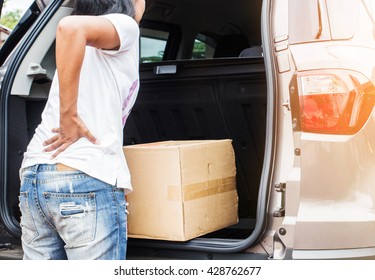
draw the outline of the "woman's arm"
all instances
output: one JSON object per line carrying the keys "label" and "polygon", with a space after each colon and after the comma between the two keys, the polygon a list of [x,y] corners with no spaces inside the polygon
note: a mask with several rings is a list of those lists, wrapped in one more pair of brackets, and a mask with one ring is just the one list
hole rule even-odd
{"label": "woman's arm", "polygon": [[52,130],[57,134],[43,143],[46,147],[45,152],[56,151],[52,156],[52,159],[79,139],[83,137],[87,138],[91,143],[96,143],[96,139],[87,128],[79,117],[77,110],[77,105],[79,82],[82,65],[85,53],[85,48],[87,45],[98,48],[105,49],[117,49],[120,45],[120,40],[116,30],[110,21],[103,17],[89,16],[69,16],[60,21],[57,28],[56,41],[56,56],[57,72],[59,80],[60,102],[60,127]]}

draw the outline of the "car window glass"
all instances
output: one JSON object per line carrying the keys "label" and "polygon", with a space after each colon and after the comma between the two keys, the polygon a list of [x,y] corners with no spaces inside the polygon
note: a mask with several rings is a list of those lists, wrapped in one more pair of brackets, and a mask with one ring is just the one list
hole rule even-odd
{"label": "car window glass", "polygon": [[215,49],[214,45],[216,44],[216,43],[213,38],[210,37],[206,35],[200,33],[195,39],[191,58],[194,59],[206,59],[213,58]]}
{"label": "car window glass", "polygon": [[141,28],[140,49],[140,62],[144,63],[149,62],[159,62],[163,60],[164,53],[166,48],[169,35],[169,32],[146,28]]}
{"label": "car window glass", "polygon": [[[3,6],[1,13],[0,24],[0,47],[2,46],[9,36],[12,31],[14,30],[18,23],[24,15],[27,10],[34,1],[35,0],[21,0],[23,1],[15,0],[5,0]],[[35,1],[38,6],[41,12],[52,0],[37,0]]]}

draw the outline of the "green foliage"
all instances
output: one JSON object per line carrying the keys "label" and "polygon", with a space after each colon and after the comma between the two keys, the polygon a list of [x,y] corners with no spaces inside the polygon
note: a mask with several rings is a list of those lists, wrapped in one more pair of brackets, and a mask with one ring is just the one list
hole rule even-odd
{"label": "green foliage", "polygon": [[[11,11],[9,11],[2,15],[0,19],[0,24],[9,28],[12,29],[14,28],[20,19],[22,15],[22,11],[18,9],[17,10]],[[7,0],[4,0],[3,8],[4,7],[7,5]]]}
{"label": "green foliage", "polygon": [[206,58],[206,44],[198,40],[195,40],[193,48],[192,57],[194,59],[201,59]]}
{"label": "green foliage", "polygon": [[205,43],[202,42],[198,40],[195,40],[195,42],[193,48],[193,52],[196,53],[204,53],[206,51],[206,47]]}
{"label": "green foliage", "polygon": [[149,62],[158,62],[162,61],[164,53],[164,51],[159,51],[157,56],[142,57],[140,58],[140,62],[144,63]]}
{"label": "green foliage", "polygon": [[13,29],[16,25],[20,19],[22,14],[21,10],[18,9],[14,11],[9,11],[4,14],[1,18],[0,20],[0,24],[5,26],[11,29]]}
{"label": "green foliage", "polygon": [[140,62],[143,63],[158,62],[162,61],[162,57],[156,56],[151,56],[149,57],[144,57],[140,58]]}

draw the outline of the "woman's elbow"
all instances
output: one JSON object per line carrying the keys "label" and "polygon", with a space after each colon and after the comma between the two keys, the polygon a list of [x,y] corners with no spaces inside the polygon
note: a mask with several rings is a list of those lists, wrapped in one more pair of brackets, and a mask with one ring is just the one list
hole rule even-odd
{"label": "woman's elbow", "polygon": [[84,30],[80,27],[80,23],[79,19],[75,16],[67,16],[60,20],[57,27],[57,32],[56,36],[58,37],[62,37],[67,40],[72,39],[79,37],[84,37]]}

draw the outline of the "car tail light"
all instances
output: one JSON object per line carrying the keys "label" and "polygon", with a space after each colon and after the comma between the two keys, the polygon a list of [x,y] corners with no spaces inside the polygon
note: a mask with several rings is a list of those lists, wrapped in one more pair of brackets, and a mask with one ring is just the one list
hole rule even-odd
{"label": "car tail light", "polygon": [[300,72],[295,75],[290,86],[292,113],[295,129],[306,132],[330,134],[353,134],[359,131],[368,120],[375,104],[375,87],[365,76],[357,72],[345,70],[324,70],[322,71],[312,71]]}

